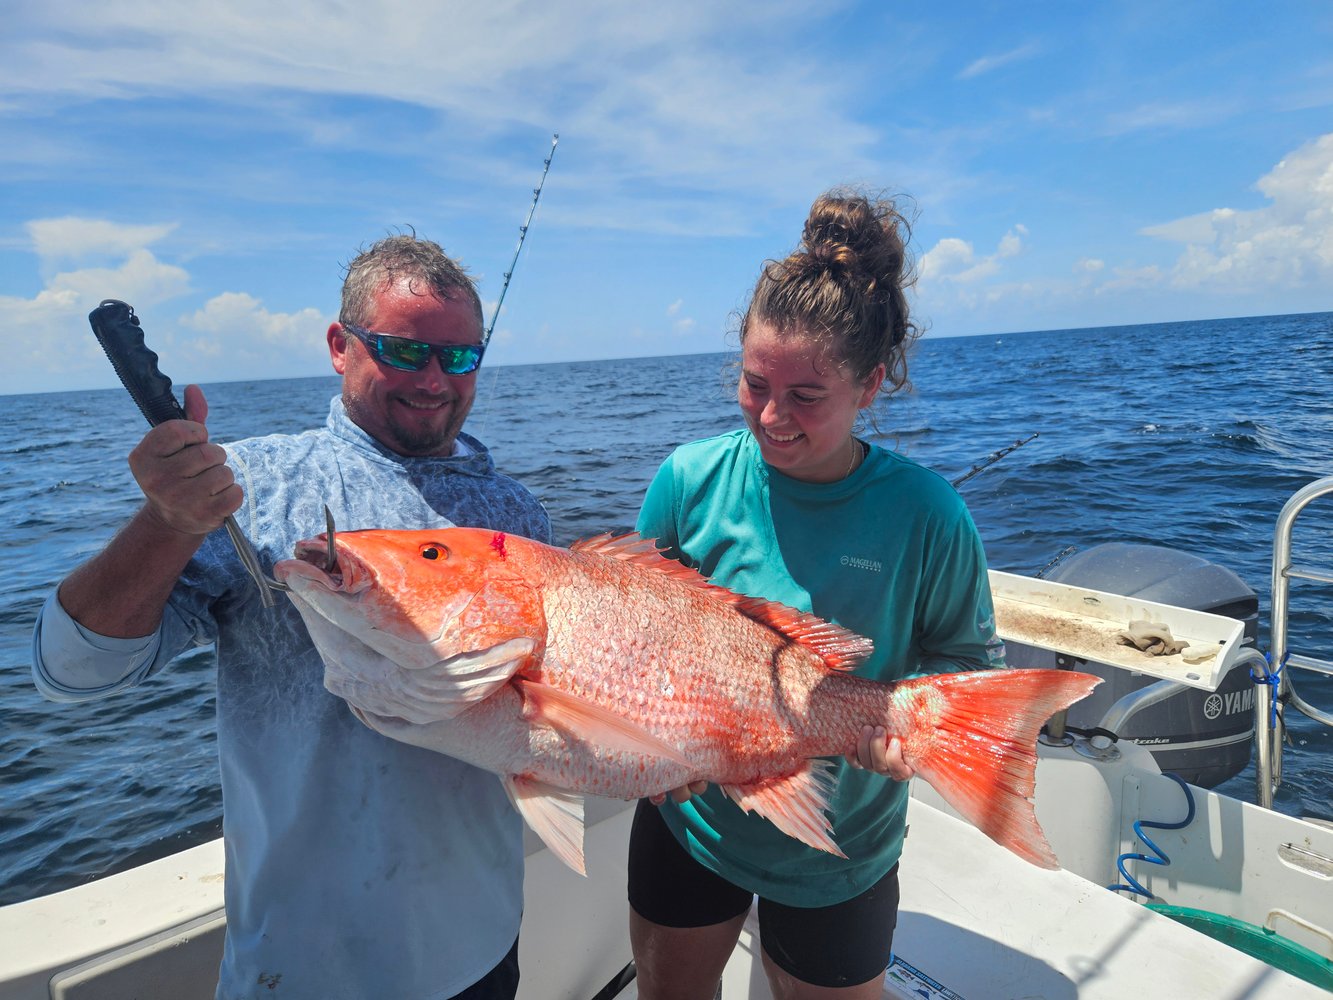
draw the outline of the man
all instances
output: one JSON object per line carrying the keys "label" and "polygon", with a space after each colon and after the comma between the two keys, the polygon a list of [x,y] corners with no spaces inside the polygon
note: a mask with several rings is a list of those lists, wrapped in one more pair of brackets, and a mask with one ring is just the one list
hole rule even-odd
{"label": "man", "polygon": [[323,429],[240,441],[224,449],[206,439],[206,401],[196,385],[185,389],[186,418],[152,428],[129,458],[146,502],[105,549],[66,578],[38,617],[34,670],[37,686],[50,699],[68,701],[100,697],[138,684],[191,645],[218,644],[218,742],[224,802],[228,931],[218,997],[510,998],[517,988],[517,935],[522,902],[522,826],[495,776],[449,758],[387,739],[356,722],[345,704],[322,688],[323,666],[293,605],[265,609],[220,525],[233,512],[270,573],[274,561],[291,556],[295,542],[323,531],[327,503],[339,529],[482,526],[549,541],[550,523],[542,506],[518,483],[497,474],[485,446],[460,430],[472,404],[482,349],[482,308],[470,278],[432,242],[396,235],[376,244],[348,265],[339,319],[326,332],[332,365],[344,380]]}

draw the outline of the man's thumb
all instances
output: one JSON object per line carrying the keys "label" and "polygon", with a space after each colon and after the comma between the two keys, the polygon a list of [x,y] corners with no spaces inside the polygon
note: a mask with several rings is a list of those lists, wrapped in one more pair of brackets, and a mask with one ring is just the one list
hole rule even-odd
{"label": "man's thumb", "polygon": [[192,384],[186,386],[184,393],[184,407],[186,419],[202,424],[206,423],[208,411],[208,405],[202,390],[198,385]]}

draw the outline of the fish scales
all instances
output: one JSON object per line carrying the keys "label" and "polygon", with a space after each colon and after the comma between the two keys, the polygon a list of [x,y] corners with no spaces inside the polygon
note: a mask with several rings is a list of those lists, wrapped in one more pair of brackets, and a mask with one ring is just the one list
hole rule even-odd
{"label": "fish scales", "polygon": [[[831,671],[814,652],[743,615],[716,616],[716,598],[702,589],[683,587],[669,576],[645,576],[636,565],[587,556],[573,560],[546,559],[545,611],[548,624],[547,657],[537,677],[618,711],[684,751],[701,769],[689,777],[744,782],[755,780],[764,764],[787,760],[793,769],[808,757],[843,753],[855,740],[865,719],[881,719],[890,698],[884,685],[860,683]],[[624,797],[646,794],[637,767],[630,767]],[[829,685],[828,711],[812,712],[812,700],[820,685]],[[682,636],[680,622],[701,622],[702,628]],[[624,613],[625,598],[633,593],[634,612]],[[752,664],[772,664],[771,669],[746,669]]]}

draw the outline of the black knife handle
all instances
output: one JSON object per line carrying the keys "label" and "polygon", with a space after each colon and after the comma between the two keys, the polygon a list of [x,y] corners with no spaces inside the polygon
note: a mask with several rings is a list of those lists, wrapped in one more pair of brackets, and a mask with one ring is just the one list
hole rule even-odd
{"label": "black knife handle", "polygon": [[[172,381],[157,368],[158,355],[146,346],[140,323],[131,306],[121,300],[105,299],[89,315],[89,323],[123,384],[149,423],[154,426],[168,420],[185,418],[185,414],[172,393]],[[274,590],[287,588],[267,578],[252,546],[232,517],[227,515],[224,525],[244,567],[259,588],[262,606],[269,609],[275,606]]]}
{"label": "black knife handle", "polygon": [[158,370],[158,355],[146,346],[139,319],[127,302],[106,298],[89,315],[89,321],[96,336],[120,379],[149,423],[155,426],[167,420],[184,418],[185,414],[172,392],[172,381]]}

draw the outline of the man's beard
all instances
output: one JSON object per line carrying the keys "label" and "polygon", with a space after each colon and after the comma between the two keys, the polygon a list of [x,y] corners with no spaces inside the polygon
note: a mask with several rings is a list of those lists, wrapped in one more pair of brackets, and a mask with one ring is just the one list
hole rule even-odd
{"label": "man's beard", "polygon": [[453,454],[455,441],[469,411],[471,402],[455,397],[452,401],[448,420],[438,429],[397,420],[394,414],[384,414],[379,421],[381,428],[378,434],[370,430],[377,422],[369,419],[358,397],[344,398],[344,406],[349,418],[383,445],[398,454],[409,457],[446,456]]}

